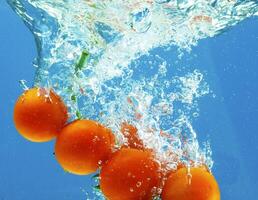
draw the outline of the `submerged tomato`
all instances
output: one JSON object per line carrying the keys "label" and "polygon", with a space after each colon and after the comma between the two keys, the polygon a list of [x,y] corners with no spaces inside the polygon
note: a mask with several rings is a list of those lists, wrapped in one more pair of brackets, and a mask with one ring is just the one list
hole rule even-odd
{"label": "submerged tomato", "polygon": [[137,128],[136,127],[125,122],[124,122],[121,127],[121,131],[123,135],[126,139],[127,141],[125,145],[124,146],[132,148],[141,149],[143,149],[144,148],[142,140],[140,139],[137,132],[138,132]]}
{"label": "submerged tomato", "polygon": [[55,149],[55,154],[57,159],[60,164],[66,171],[79,175],[84,175],[92,173],[96,171],[109,157],[112,152],[112,150],[114,143],[114,137],[110,130],[98,123],[94,121],[90,120],[77,120],[65,126],[57,138]]}
{"label": "submerged tomato", "polygon": [[122,148],[114,154],[102,168],[100,174],[100,187],[104,195],[110,200],[150,200],[155,193],[155,189],[159,188],[160,180],[159,165],[154,159],[150,151],[145,151],[136,149],[128,148]]}
{"label": "submerged tomato", "polygon": [[38,142],[43,142],[48,141],[54,138],[60,131],[66,123],[68,118],[67,109],[64,103],[58,95],[52,90],[49,91],[43,88],[33,88],[24,92],[18,99],[15,105],[14,112],[14,120],[15,126],[18,131],[22,136],[31,141]]}
{"label": "submerged tomato", "polygon": [[189,170],[185,167],[181,167],[176,172],[172,172],[169,176],[165,183],[162,193],[162,200],[220,200],[220,191],[217,183],[213,175],[203,167],[195,168],[190,168]]}

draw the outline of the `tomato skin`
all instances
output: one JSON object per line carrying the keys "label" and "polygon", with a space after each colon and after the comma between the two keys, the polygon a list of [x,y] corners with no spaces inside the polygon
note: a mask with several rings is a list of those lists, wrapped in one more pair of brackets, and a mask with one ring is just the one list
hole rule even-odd
{"label": "tomato skin", "polygon": [[121,132],[123,135],[127,140],[126,144],[124,144],[124,147],[126,147],[138,149],[144,149],[144,146],[142,141],[139,137],[137,132],[138,132],[137,128],[134,126],[125,122],[121,124]]}
{"label": "tomato skin", "polygon": [[23,137],[31,141],[36,142],[45,142],[50,140],[57,136],[60,131],[67,121],[68,118],[67,109],[64,103],[60,97],[52,90],[48,91],[43,88],[36,88],[36,87],[25,91],[17,100],[14,109],[14,123],[17,130]]}
{"label": "tomato skin", "polygon": [[216,200],[220,200],[220,193],[218,185],[213,175],[203,167],[190,168],[190,171],[185,167],[177,169],[179,170],[171,173],[165,183],[162,193],[162,200]]}
{"label": "tomato skin", "polygon": [[71,173],[78,175],[86,175],[95,172],[103,163],[107,161],[112,152],[112,149],[114,145],[114,137],[111,131],[97,122],[90,120],[77,120],[65,126],[58,136],[55,146],[55,152],[56,158],[59,163],[63,168],[65,170]]}
{"label": "tomato skin", "polygon": [[145,151],[136,149],[128,148],[122,148],[114,154],[106,164],[102,168],[100,174],[100,187],[104,195],[110,200],[151,200],[155,192],[155,188],[159,187],[160,183],[160,178],[159,167],[158,163],[154,160],[152,155],[150,151]]}

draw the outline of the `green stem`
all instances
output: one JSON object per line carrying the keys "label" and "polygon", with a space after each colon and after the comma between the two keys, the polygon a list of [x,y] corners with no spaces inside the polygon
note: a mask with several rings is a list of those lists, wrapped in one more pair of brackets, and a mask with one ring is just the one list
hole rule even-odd
{"label": "green stem", "polygon": [[83,50],[80,57],[78,62],[75,67],[75,71],[78,72],[78,71],[83,69],[84,64],[87,60],[90,54],[85,50]]}

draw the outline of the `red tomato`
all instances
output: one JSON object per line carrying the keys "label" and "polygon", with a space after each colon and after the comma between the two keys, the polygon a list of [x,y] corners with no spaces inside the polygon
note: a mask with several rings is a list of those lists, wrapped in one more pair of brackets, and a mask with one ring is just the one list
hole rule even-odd
{"label": "red tomato", "polygon": [[123,123],[121,127],[121,131],[123,135],[127,140],[126,144],[124,146],[132,148],[141,149],[143,149],[144,148],[142,140],[139,137],[137,131],[138,131],[136,127],[125,122],[126,123]]}
{"label": "red tomato", "polygon": [[114,154],[106,164],[102,168],[100,174],[100,187],[105,196],[110,200],[150,200],[155,193],[155,189],[159,187],[161,177],[159,171],[159,165],[154,159],[150,151],[145,151],[136,149],[128,148],[122,148]]}
{"label": "red tomato", "polygon": [[43,142],[48,141],[54,138],[60,131],[67,121],[68,118],[67,109],[64,103],[58,95],[52,90],[48,91],[43,88],[33,88],[24,92],[18,99],[15,105],[14,112],[14,120],[15,126],[18,131],[22,136],[31,141],[38,142]]}
{"label": "red tomato", "polygon": [[217,183],[213,175],[203,167],[195,168],[190,168],[189,170],[185,167],[179,168],[176,172],[172,172],[169,176],[165,183],[162,193],[162,200],[220,200],[220,191]]}
{"label": "red tomato", "polygon": [[64,169],[65,170],[71,173],[79,175],[84,175],[92,173],[97,170],[99,166],[106,162],[112,152],[112,149],[114,145],[114,137],[111,131],[97,122],[90,120],[78,120],[69,124],[62,130],[57,138],[55,149],[55,153],[57,160]]}

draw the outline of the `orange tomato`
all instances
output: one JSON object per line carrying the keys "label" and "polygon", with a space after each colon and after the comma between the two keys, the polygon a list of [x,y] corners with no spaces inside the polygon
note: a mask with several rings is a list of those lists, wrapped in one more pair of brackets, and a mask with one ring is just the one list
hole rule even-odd
{"label": "orange tomato", "polygon": [[121,132],[123,135],[127,140],[126,144],[124,146],[132,148],[141,149],[143,149],[144,148],[142,140],[139,137],[137,131],[138,131],[136,127],[125,122],[123,122],[121,128]]}
{"label": "orange tomato", "polygon": [[48,141],[54,138],[59,132],[66,123],[68,118],[67,109],[64,103],[58,95],[52,90],[48,91],[43,88],[33,88],[24,92],[18,99],[15,105],[14,112],[14,120],[15,126],[18,131],[22,136],[31,141],[36,142],[43,142]]}
{"label": "orange tomato", "polygon": [[136,149],[126,148],[122,148],[114,154],[102,168],[100,174],[100,188],[105,196],[110,200],[150,200],[155,193],[155,189],[159,188],[160,180],[159,165],[154,159],[150,151],[145,151]]}
{"label": "orange tomato", "polygon": [[172,172],[169,176],[165,183],[162,193],[162,200],[216,200],[220,200],[220,191],[217,183],[213,175],[203,167],[194,168],[190,168],[189,170],[185,167],[179,168],[176,172]]}
{"label": "orange tomato", "polygon": [[114,144],[114,137],[110,130],[98,123],[94,121],[90,120],[77,120],[64,127],[58,136],[55,146],[55,153],[57,160],[64,169],[65,170],[71,173],[79,175],[84,175],[89,174],[95,172],[98,168],[102,164],[107,160],[112,152],[112,148]]}

